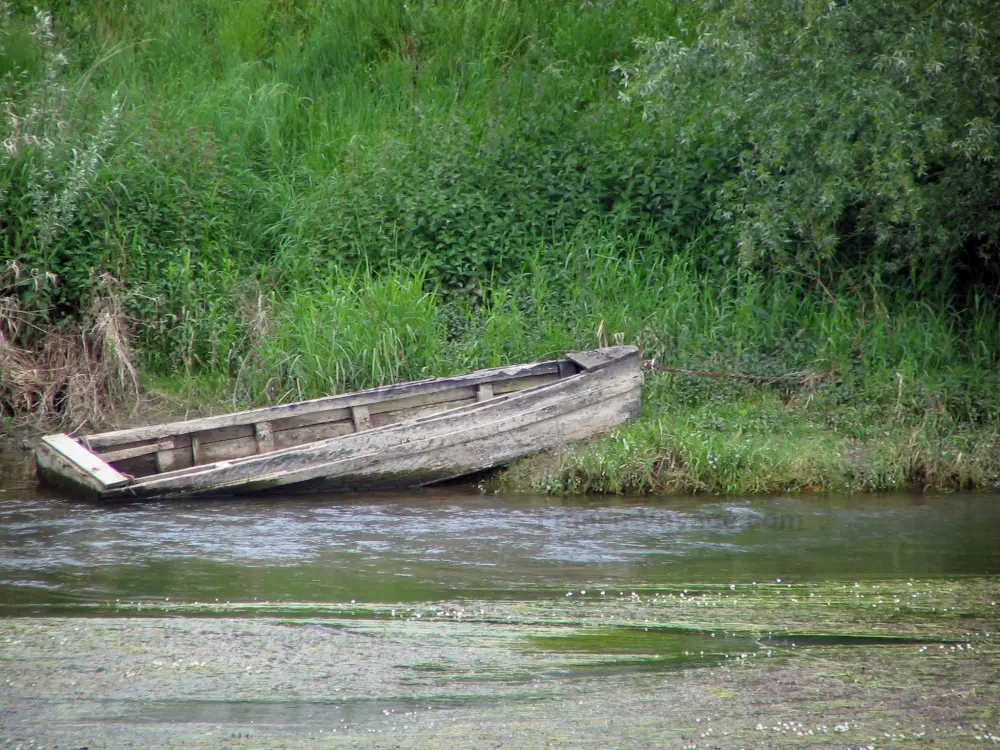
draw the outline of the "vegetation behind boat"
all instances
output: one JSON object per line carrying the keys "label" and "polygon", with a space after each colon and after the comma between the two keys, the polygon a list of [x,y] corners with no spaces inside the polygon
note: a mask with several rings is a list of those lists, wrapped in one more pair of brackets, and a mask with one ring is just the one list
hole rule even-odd
{"label": "vegetation behind boat", "polygon": [[[976,109],[995,101],[993,5],[948,2],[912,21],[912,55],[891,56],[895,36],[828,34],[859,21],[853,7],[776,8],[765,24],[740,24],[742,10],[660,3],[334,3],[204,3],[148,3],[124,13],[98,2],[53,5],[53,15],[5,5],[0,59],[14,119],[5,120],[0,168],[3,255],[0,402],[5,432],[32,420],[60,420],[71,429],[120,416],[139,380],[186,408],[221,411],[537,359],[622,339],[666,366],[766,376],[800,374],[768,385],[658,373],[647,380],[645,418],[584,450],[519,467],[505,481],[557,491],[744,491],[986,485],[997,481],[998,350],[994,207],[996,133]],[[788,121],[752,111],[760,80],[797,105]],[[785,72],[775,62],[791,43],[797,60],[822,51],[838,74]],[[851,99],[843,82],[856,81],[864,103],[846,113],[855,130],[830,138],[827,114]],[[708,60],[701,22],[735,43]],[[775,55],[743,55],[760,45],[759,26]],[[809,35],[787,35],[815,9]],[[886,1],[870,20],[904,12]],[[786,157],[792,184],[777,178]],[[635,47],[640,36],[670,43]],[[734,214],[736,194],[751,195]]]}
{"label": "vegetation behind boat", "polygon": [[[147,377],[146,401],[158,400],[166,413],[221,412],[242,405],[293,401],[360,383],[393,382],[413,377],[449,374],[477,362],[489,366],[544,357],[580,341],[640,340],[647,359],[716,372],[780,376],[769,383],[656,372],[647,374],[642,418],[602,438],[546,457],[517,464],[494,484],[505,489],[529,488],[555,492],[701,492],[729,493],[995,486],[1000,479],[996,423],[997,375],[985,358],[975,361],[974,352],[993,351],[988,326],[964,332],[954,313],[908,304],[887,292],[876,307],[866,298],[817,299],[796,288],[733,273],[712,278],[713,295],[693,259],[676,256],[669,269],[646,268],[637,262],[594,254],[589,285],[562,299],[551,292],[559,278],[541,268],[488,296],[497,303],[465,309],[462,334],[448,337],[448,317],[457,307],[423,290],[419,276],[343,279],[338,293],[299,295],[274,307],[267,336],[256,341],[252,360],[233,377],[213,373]],[[331,313],[329,300],[340,300],[335,314],[377,321],[377,310],[392,310],[399,322],[323,328]]]}

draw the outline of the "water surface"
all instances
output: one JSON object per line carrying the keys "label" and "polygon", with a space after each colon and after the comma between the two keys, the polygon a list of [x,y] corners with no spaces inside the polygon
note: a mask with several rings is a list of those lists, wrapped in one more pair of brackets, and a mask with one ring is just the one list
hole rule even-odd
{"label": "water surface", "polygon": [[467,597],[532,598],[589,587],[625,588],[639,584],[736,583],[781,579],[792,582],[999,574],[1000,568],[1000,496],[987,494],[718,498],[557,498],[519,495],[487,496],[459,488],[376,495],[315,495],[283,499],[175,501],[111,506],[73,502],[37,489],[22,457],[0,464],[0,615],[116,600],[231,601],[417,602]]}

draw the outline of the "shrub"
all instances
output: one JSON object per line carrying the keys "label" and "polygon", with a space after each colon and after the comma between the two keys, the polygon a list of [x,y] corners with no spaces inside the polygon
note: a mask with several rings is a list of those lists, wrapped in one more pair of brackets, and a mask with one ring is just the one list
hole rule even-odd
{"label": "shrub", "polygon": [[882,265],[883,272],[906,271],[901,283],[913,283],[925,276],[954,278],[986,271],[998,278],[1000,131],[996,116],[1000,103],[1000,6],[990,0],[950,0],[917,3],[883,0],[861,3],[831,3],[826,0],[781,0],[764,4],[746,0],[717,6],[713,19],[702,26],[692,42],[670,37],[645,43],[646,57],[629,88],[664,125],[680,129],[680,141],[692,149],[725,141],[739,150],[738,169],[715,194],[716,220],[729,229],[743,261],[818,274],[833,261],[840,267]]}

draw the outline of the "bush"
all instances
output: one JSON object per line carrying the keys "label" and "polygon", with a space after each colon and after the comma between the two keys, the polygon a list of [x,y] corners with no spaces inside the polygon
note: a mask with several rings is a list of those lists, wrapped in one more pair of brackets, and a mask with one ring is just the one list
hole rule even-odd
{"label": "bush", "polygon": [[680,126],[680,140],[691,148],[724,142],[739,150],[738,170],[714,195],[717,222],[728,229],[743,261],[818,274],[833,261],[840,268],[881,264],[884,272],[910,272],[903,284],[927,276],[954,279],[989,271],[998,280],[1000,131],[996,116],[1000,103],[1000,6],[990,0],[945,0],[931,3],[879,0],[863,3],[831,3],[826,0],[783,0],[759,4],[748,0],[717,6],[715,17],[689,43],[675,37],[645,43],[646,58],[629,88],[671,130]]}
{"label": "bush", "polygon": [[[80,95],[83,82],[71,75],[69,57],[57,43],[51,14],[39,10],[27,24],[17,23],[7,6],[0,6],[0,18],[16,39],[31,45],[15,54],[0,46],[0,56],[10,71],[0,82],[0,90],[7,99],[6,117],[0,129],[0,249],[7,266],[0,277],[0,296],[14,297],[21,314],[44,324],[55,310],[79,315],[88,305],[87,291],[101,271],[103,248],[94,248],[88,212],[80,210],[97,181],[105,157],[115,140],[120,110],[117,94],[111,96],[102,110]],[[25,326],[23,335],[30,338],[34,327]],[[28,33],[19,37],[18,30]]]}

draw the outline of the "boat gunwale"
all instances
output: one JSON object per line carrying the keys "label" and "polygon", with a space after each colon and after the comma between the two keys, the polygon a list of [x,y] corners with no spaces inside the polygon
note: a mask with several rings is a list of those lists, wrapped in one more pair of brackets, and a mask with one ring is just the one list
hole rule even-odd
{"label": "boat gunwale", "polygon": [[501,406],[505,403],[518,397],[533,395],[540,391],[564,385],[591,374],[585,371],[559,380],[500,395],[486,401],[468,404],[439,412],[435,414],[416,417],[393,424],[384,425],[360,432],[355,432],[291,446],[263,453],[232,459],[227,459],[156,474],[137,479],[127,486],[114,489],[121,490],[152,485],[159,481],[197,475],[235,466],[240,466],[302,452],[314,451],[337,442],[346,442],[360,436],[369,438],[392,434],[398,431],[408,430],[442,420],[459,418],[473,412]]}
{"label": "boat gunwale", "polygon": [[462,385],[472,386],[485,382],[502,382],[530,375],[558,374],[559,364],[570,360],[564,359],[551,360],[480,370],[460,375],[411,381],[341,394],[188,420],[183,420],[93,434],[82,437],[81,442],[93,452],[124,443],[161,439],[167,437],[304,415],[316,411],[367,405],[384,401],[386,397],[397,396],[412,389],[421,394],[427,394]]}

